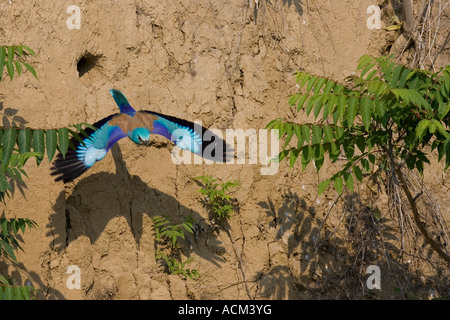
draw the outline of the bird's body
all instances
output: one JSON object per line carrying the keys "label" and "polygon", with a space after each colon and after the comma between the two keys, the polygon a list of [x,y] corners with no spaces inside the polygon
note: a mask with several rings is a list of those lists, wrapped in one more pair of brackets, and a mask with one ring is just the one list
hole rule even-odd
{"label": "bird's body", "polygon": [[98,130],[86,129],[87,137],[83,138],[83,144],[75,139],[71,140],[76,150],[69,149],[65,157],[60,153],[56,158],[51,174],[57,176],[55,180],[71,181],[81,175],[97,162],[103,159],[111,147],[118,141],[123,138],[127,137],[136,144],[148,146],[151,134],[157,134],[165,137],[177,145],[182,149],[187,149],[194,153],[199,153],[203,150],[201,136],[207,129],[188,121],[174,117],[168,116],[151,111],[137,111],[132,108],[123,94],[117,90],[109,90],[119,107],[120,112],[109,116],[99,121],[93,125]]}

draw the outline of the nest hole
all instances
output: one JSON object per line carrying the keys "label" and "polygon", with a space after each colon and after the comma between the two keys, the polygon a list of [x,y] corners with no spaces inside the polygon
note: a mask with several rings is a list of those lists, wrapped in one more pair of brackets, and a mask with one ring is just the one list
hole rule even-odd
{"label": "nest hole", "polygon": [[101,56],[94,55],[89,53],[85,53],[78,61],[77,64],[77,70],[79,75],[79,79],[98,66],[98,63]]}

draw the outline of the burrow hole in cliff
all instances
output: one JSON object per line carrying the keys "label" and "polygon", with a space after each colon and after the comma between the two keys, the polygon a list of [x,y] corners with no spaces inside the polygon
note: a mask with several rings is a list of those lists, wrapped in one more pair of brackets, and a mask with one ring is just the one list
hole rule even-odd
{"label": "burrow hole in cliff", "polygon": [[87,74],[93,70],[98,69],[102,68],[101,67],[99,63],[101,56],[102,55],[96,55],[89,53],[85,53],[82,57],[78,59],[77,66],[77,70],[80,78]]}

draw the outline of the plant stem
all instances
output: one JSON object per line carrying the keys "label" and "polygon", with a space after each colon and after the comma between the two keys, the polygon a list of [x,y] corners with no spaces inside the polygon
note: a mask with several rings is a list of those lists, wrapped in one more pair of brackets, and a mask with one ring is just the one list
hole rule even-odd
{"label": "plant stem", "polygon": [[438,254],[441,257],[446,261],[450,263],[450,255],[444,252],[440,247],[431,237],[427,231],[420,218],[420,214],[419,214],[415,199],[412,195],[406,183],[406,180],[404,176],[400,167],[396,167],[396,174],[400,181],[400,184],[407,198],[413,213],[413,217],[416,224],[425,239]]}
{"label": "plant stem", "polygon": [[236,246],[235,241],[231,233],[227,228],[222,225],[221,224],[222,229],[226,232],[232,244],[235,255],[239,263],[239,266],[242,274],[243,280],[244,285],[248,296],[250,300],[253,300],[250,293],[249,289],[247,285],[247,282],[245,273],[243,263],[238,250]]}

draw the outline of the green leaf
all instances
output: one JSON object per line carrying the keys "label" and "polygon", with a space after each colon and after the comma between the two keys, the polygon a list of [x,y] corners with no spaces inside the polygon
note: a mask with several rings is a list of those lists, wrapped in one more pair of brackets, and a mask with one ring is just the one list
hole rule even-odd
{"label": "green leaf", "polygon": [[440,103],[439,106],[438,111],[439,119],[442,120],[444,119],[446,115],[450,112],[450,102],[446,102],[448,103]]}
{"label": "green leaf", "polygon": [[17,133],[16,129],[6,129],[4,133],[2,140],[3,148],[3,156],[2,161],[3,167],[6,167],[10,158],[12,154],[13,149],[16,143],[16,139]]}
{"label": "green leaf", "polygon": [[314,110],[314,114],[315,118],[317,118],[321,111],[323,107],[326,102],[327,98],[326,96],[320,95],[318,99],[316,100]]}
{"label": "green leaf", "polygon": [[315,95],[308,99],[308,100],[306,104],[306,112],[309,117],[309,115],[316,101],[320,101],[321,96],[319,95]]}
{"label": "green leaf", "polygon": [[343,181],[342,177],[339,176],[334,179],[334,184],[335,190],[339,193],[337,194],[341,194],[343,190]]}
{"label": "green leaf", "polygon": [[366,73],[375,66],[375,63],[369,63],[369,64],[365,66],[363,70],[362,69],[360,77],[363,78]]}
{"label": "green leaf", "polygon": [[295,105],[300,97],[301,94],[299,93],[294,93],[296,94],[292,94],[289,98],[288,102],[290,106],[291,106]]}
{"label": "green leaf", "polygon": [[360,108],[361,110],[361,114],[362,120],[366,130],[368,131],[369,129],[372,118],[372,109],[373,111],[372,103],[372,99],[371,99],[366,98],[361,100]]}
{"label": "green leaf", "polygon": [[314,87],[313,95],[314,94],[318,94],[320,90],[323,86],[326,81],[327,80],[323,78],[319,78],[316,83]]}
{"label": "green leaf", "polygon": [[323,146],[324,145],[317,145],[313,147],[314,155],[314,164],[318,172],[324,163],[324,158],[325,150]]}
{"label": "green leaf", "polygon": [[334,137],[333,128],[329,126],[325,126],[324,128],[323,126],[323,143],[328,143],[332,142]]}
{"label": "green leaf", "polygon": [[9,75],[11,80],[13,79],[14,75],[14,67],[12,62],[7,61],[6,64],[6,66],[8,74]]}
{"label": "green leaf", "polygon": [[312,151],[310,146],[308,145],[302,149],[301,164],[302,162],[302,171],[304,171],[311,160],[312,156]]}
{"label": "green leaf", "polygon": [[22,69],[22,68],[21,64],[17,61],[14,62],[16,63],[14,63],[16,67],[17,72],[20,77]]}
{"label": "green leaf", "polygon": [[303,87],[310,78],[312,76],[309,74],[305,74],[305,75],[302,79],[299,85],[300,89]]}
{"label": "green leaf", "polygon": [[8,229],[9,229],[8,226],[8,220],[4,218],[1,218],[0,221],[0,227],[1,227],[0,229],[3,236],[4,237],[6,237],[7,236],[9,232]]}
{"label": "green leaf", "polygon": [[354,121],[357,113],[357,106],[359,102],[359,98],[355,97],[351,97],[349,101],[348,107],[347,110],[347,115],[346,119],[347,121],[347,126],[349,127],[353,126]]}
{"label": "green leaf", "polygon": [[9,285],[7,286],[5,286],[5,300],[13,300],[14,298],[13,287]]}
{"label": "green leaf", "polygon": [[34,130],[33,133],[32,146],[33,144],[33,151],[42,154],[42,156],[38,157],[36,157],[37,163],[39,165],[43,158],[43,155],[45,151],[45,136],[44,131],[40,130]]}
{"label": "green leaf", "polygon": [[359,136],[355,139],[355,143],[361,152],[364,153],[366,145],[366,138],[363,136]]}
{"label": "green leaf", "polygon": [[59,149],[64,159],[69,147],[69,132],[67,128],[62,128],[58,130],[58,137]]}
{"label": "green leaf", "polygon": [[344,114],[345,112],[345,106],[347,102],[347,96],[346,96],[342,94],[337,97],[337,107],[335,111],[336,115],[337,115],[336,121],[333,122],[335,123],[339,122],[337,120],[340,120],[342,124]]}
{"label": "green leaf", "polygon": [[426,119],[422,119],[419,123],[416,128],[416,135],[419,140],[423,140],[422,139],[426,133],[426,129],[427,129],[430,123],[430,120]]}
{"label": "green leaf", "polygon": [[55,129],[51,129],[46,131],[46,144],[47,154],[49,161],[50,162],[51,162],[56,151],[57,145],[57,133]]}
{"label": "green leaf", "polygon": [[344,176],[345,183],[347,187],[351,192],[353,190],[354,184],[353,178],[351,174],[352,173],[346,172],[345,171]]}
{"label": "green leaf", "polygon": [[353,140],[349,139],[346,139],[343,143],[343,147],[345,155],[346,155],[347,159],[351,159],[353,156],[355,150],[355,146]]}
{"label": "green leaf", "polygon": [[371,163],[374,164],[375,164],[376,160],[376,158],[374,154],[369,154],[368,158]]}
{"label": "green leaf", "polygon": [[325,94],[329,94],[336,84],[334,81],[328,80],[327,80],[326,84],[323,90],[324,95]]}
{"label": "green leaf", "polygon": [[38,79],[35,69],[27,63],[22,61],[20,61],[26,68],[29,72],[30,71],[35,78]]}
{"label": "green leaf", "polygon": [[23,48],[31,55],[36,55],[36,54],[32,49],[25,45],[22,45]]}
{"label": "green leaf", "polygon": [[4,172],[3,171],[1,175],[0,173],[0,193],[3,193],[7,191],[8,187],[8,183],[5,176]]}
{"label": "green leaf", "polygon": [[17,46],[16,45],[17,55],[20,57],[22,57],[23,53],[23,46],[21,45]]}
{"label": "green leaf", "polygon": [[285,141],[284,148],[288,145],[294,134],[293,125],[289,123],[286,123],[285,125],[287,136]]}
{"label": "green leaf", "polygon": [[366,66],[368,64],[372,61],[372,57],[369,55],[363,55],[358,61],[357,71],[358,70],[359,70]]}
{"label": "green leaf", "polygon": [[19,130],[18,137],[18,142],[19,152],[21,153],[30,152],[31,148],[31,144],[32,136],[31,130],[28,128],[23,129]]}
{"label": "green leaf", "polygon": [[5,64],[6,54],[6,48],[4,46],[0,46],[0,81],[2,80],[3,70]]}
{"label": "green leaf", "polygon": [[302,137],[306,143],[309,143],[310,141],[310,127],[306,125],[303,125],[302,127],[301,125]]}
{"label": "green leaf", "polygon": [[397,85],[400,75],[402,72],[404,68],[402,65],[397,65],[394,69],[391,81],[390,83],[391,87],[396,88],[397,88]]}
{"label": "green leaf", "polygon": [[331,179],[327,179],[327,180],[321,182],[318,186],[318,193],[320,196],[327,187],[328,187],[331,182]]}
{"label": "green leaf", "polygon": [[290,160],[289,158],[290,168],[292,168],[294,166],[295,162],[297,159],[300,153],[300,150],[296,149],[295,149],[290,152]]}
{"label": "green leaf", "polygon": [[[328,95],[328,99],[325,106],[324,105],[323,114],[323,121],[326,121],[328,117],[333,111],[333,109],[338,109],[333,107],[336,105],[336,104],[338,97],[334,95]],[[335,110],[333,114],[333,120],[336,125],[338,120],[339,114],[337,110]]]}
{"label": "green leaf", "polygon": [[311,144],[316,145],[314,144],[319,144],[322,140],[322,132],[323,132],[321,127],[319,126],[312,126],[312,137]]}
{"label": "green leaf", "polygon": [[359,166],[353,166],[353,171],[355,175],[356,178],[361,182],[362,182],[362,172]]}
{"label": "green leaf", "polygon": [[12,248],[10,244],[3,240],[0,240],[0,243],[2,247],[8,255],[9,256],[16,262],[17,262],[17,259],[14,253],[14,249]]}
{"label": "green leaf", "polygon": [[302,95],[298,101],[297,106],[297,112],[299,112],[299,111],[303,106],[308,97],[308,95]]}
{"label": "green leaf", "polygon": [[308,93],[310,92],[314,84],[318,78],[318,77],[314,75],[315,76],[313,76],[309,79],[306,91]]}
{"label": "green leaf", "polygon": [[433,119],[431,120],[434,125],[435,126],[437,131],[441,133],[444,138],[447,138],[448,134],[449,135],[445,129],[440,121],[436,119]]}
{"label": "green leaf", "polygon": [[7,48],[8,52],[8,57],[7,62],[12,64],[14,56],[15,48],[14,46],[10,46]]}
{"label": "green leaf", "polygon": [[30,295],[29,288],[26,286],[22,286],[24,287],[20,287],[20,289],[22,293],[23,298],[26,300],[30,300]]}

